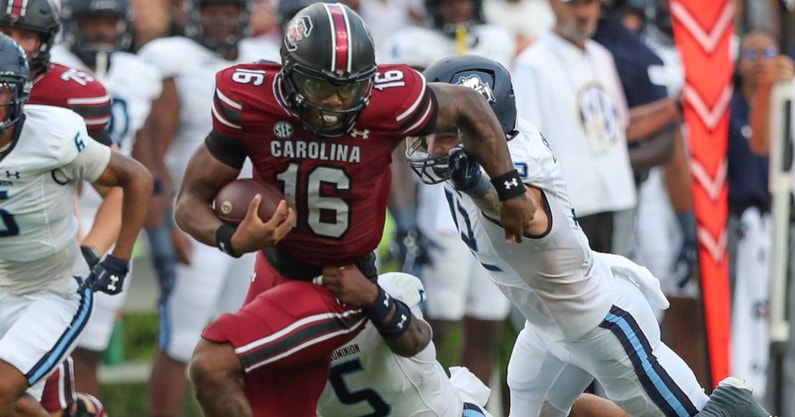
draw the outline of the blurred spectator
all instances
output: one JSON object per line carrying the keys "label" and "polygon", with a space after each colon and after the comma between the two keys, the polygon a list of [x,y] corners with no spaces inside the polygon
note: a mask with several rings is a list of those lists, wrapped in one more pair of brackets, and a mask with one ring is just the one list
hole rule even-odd
{"label": "blurred spectator", "polygon": [[547,0],[490,0],[485,2],[484,9],[486,20],[509,31],[516,37],[516,55],[534,41],[540,33],[552,27],[554,23],[554,16]]}
{"label": "blurred spectator", "polygon": [[624,94],[612,55],[602,46],[590,39],[596,30],[600,13],[600,0],[549,0],[556,18],[554,29],[541,34],[538,40],[518,56],[514,73],[514,81],[519,115],[534,124],[544,133],[561,164],[575,211],[593,250],[628,255],[632,247],[636,193],[627,147],[626,134],[629,118]]}
{"label": "blurred spectator", "polygon": [[[764,307],[768,304],[772,243],[771,197],[768,186],[769,166],[768,150],[770,139],[770,92],[774,84],[791,80],[795,74],[795,66],[790,58],[780,54],[775,37],[770,31],[752,30],[742,37],[737,64],[734,95],[732,99],[728,151],[729,222],[729,270],[733,287],[732,326],[732,369],[737,376],[747,379],[756,387],[755,394],[761,397],[765,396],[769,358],[769,318]],[[781,415],[788,415],[794,410],[789,410]]]}
{"label": "blurred spectator", "polygon": [[179,30],[172,17],[172,8],[169,0],[130,0],[130,6],[133,11],[133,42],[132,49],[136,51],[153,39],[166,36],[172,36],[178,34]]}
{"label": "blurred spectator", "polygon": [[384,48],[383,44],[389,36],[407,27],[422,25],[426,16],[422,0],[347,0],[342,1],[356,11],[368,25],[377,51]]}

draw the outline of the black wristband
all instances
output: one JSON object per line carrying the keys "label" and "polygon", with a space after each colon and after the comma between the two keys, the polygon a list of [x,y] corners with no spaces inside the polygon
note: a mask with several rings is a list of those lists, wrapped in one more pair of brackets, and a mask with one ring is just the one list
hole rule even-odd
{"label": "black wristband", "polygon": [[224,224],[217,229],[215,238],[216,242],[216,246],[223,252],[231,256],[237,258],[241,255],[236,254],[232,246],[231,241],[232,236],[238,228],[232,225]]}
{"label": "black wristband", "polygon": [[97,249],[93,247],[85,246],[81,246],[80,248],[83,256],[89,267],[89,269],[93,269],[100,260],[100,255]]}
{"label": "black wristband", "polygon": [[383,323],[391,310],[393,302],[392,297],[387,293],[384,290],[380,285],[376,284],[378,291],[378,295],[376,299],[373,303],[361,307],[363,313],[364,313],[375,323]]}
{"label": "black wristband", "polygon": [[[378,286],[378,296],[375,302],[362,307],[362,311],[366,314],[371,321],[378,332],[385,338],[397,338],[406,332],[410,327],[412,317],[412,313],[409,307],[401,301],[393,298],[381,288],[383,287]],[[392,305],[395,305],[395,311],[391,319],[385,323],[386,318],[392,310]]]}
{"label": "black wristband", "polygon": [[499,201],[504,201],[523,195],[525,192],[525,187],[517,170],[513,169],[503,174],[493,178],[490,180],[498,195]]}

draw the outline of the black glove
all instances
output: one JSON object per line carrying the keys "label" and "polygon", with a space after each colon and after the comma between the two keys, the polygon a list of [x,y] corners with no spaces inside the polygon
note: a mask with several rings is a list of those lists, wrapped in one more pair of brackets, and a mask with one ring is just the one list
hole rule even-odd
{"label": "black glove", "polygon": [[401,272],[410,273],[418,276],[418,268],[431,263],[431,259],[429,255],[428,251],[434,244],[428,239],[416,228],[397,231],[393,242],[389,250],[390,254],[390,258],[396,261]]}
{"label": "black glove", "polygon": [[89,267],[89,269],[93,269],[100,261],[100,255],[96,248],[87,246],[81,246],[80,248],[83,256]]}
{"label": "black glove", "polygon": [[692,279],[694,272],[699,272],[699,251],[696,233],[696,220],[693,212],[687,212],[678,215],[677,217],[683,236],[683,242],[676,259],[672,268],[672,272],[679,288],[684,288],[687,283]]}
{"label": "black glove", "polygon": [[455,189],[462,191],[466,191],[480,184],[482,179],[482,175],[480,165],[461,147],[456,147],[449,150],[448,168],[450,179]]}
{"label": "black glove", "polygon": [[93,291],[100,291],[111,295],[115,295],[122,291],[124,280],[129,271],[129,261],[123,260],[115,257],[111,255],[107,255],[103,260],[94,267],[89,275],[84,282],[84,286],[89,288]]}

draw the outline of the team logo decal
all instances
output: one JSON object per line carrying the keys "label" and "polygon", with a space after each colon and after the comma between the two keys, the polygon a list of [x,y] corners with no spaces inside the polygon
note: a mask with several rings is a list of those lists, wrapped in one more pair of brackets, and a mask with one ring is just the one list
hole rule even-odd
{"label": "team logo decal", "polygon": [[292,126],[289,122],[283,121],[278,121],[274,126],[273,131],[276,136],[281,139],[287,139],[293,136],[294,131]]}
{"label": "team logo decal", "polygon": [[577,103],[580,122],[580,126],[588,139],[593,152],[598,153],[603,153],[608,151],[619,142],[619,135],[622,128],[616,106],[611,97],[602,86],[596,83],[592,83],[585,86],[578,91]]}
{"label": "team logo decal", "polygon": [[489,84],[481,79],[477,74],[473,74],[471,75],[463,76],[459,78],[456,84],[474,89],[476,91],[485,97],[490,104],[496,101],[494,96],[493,91]]}
{"label": "team logo decal", "polygon": [[312,28],[312,22],[308,16],[304,16],[299,19],[292,21],[288,28],[287,26],[285,39],[287,50],[293,51],[297,49],[297,43],[310,35]]}

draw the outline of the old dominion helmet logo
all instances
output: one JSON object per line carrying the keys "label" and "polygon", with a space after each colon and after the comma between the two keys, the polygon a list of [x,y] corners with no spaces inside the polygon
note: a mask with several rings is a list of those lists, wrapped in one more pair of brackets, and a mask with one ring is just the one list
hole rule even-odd
{"label": "old dominion helmet logo", "polygon": [[288,50],[293,51],[297,50],[297,43],[310,35],[312,28],[312,24],[311,19],[307,16],[303,16],[293,20],[286,29],[285,34],[285,41]]}
{"label": "old dominion helmet logo", "polygon": [[479,75],[475,74],[471,74],[469,75],[461,76],[455,84],[463,86],[468,87],[476,91],[485,97],[489,103],[494,103],[496,100],[492,89],[489,84],[481,79]]}

